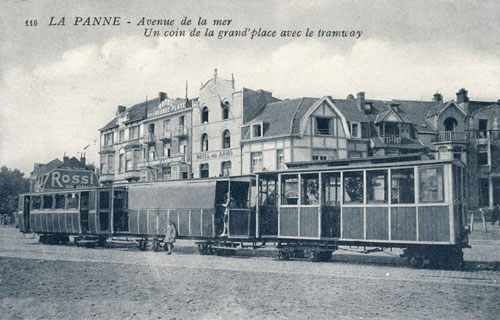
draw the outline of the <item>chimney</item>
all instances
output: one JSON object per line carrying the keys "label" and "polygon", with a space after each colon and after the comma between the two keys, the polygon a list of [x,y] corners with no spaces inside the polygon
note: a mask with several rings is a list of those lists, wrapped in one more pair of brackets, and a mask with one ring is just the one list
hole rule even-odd
{"label": "chimney", "polygon": [[354,95],[353,94],[349,94],[346,99],[347,100],[354,100]]}
{"label": "chimney", "polygon": [[86,165],[86,161],[85,154],[82,154],[80,158],[80,162],[82,167],[85,167]]}
{"label": "chimney", "polygon": [[461,88],[456,94],[457,99],[457,103],[469,102],[468,93],[468,92],[465,88]]}
{"label": "chimney", "polygon": [[401,111],[400,110],[399,108],[400,104],[395,102],[391,102],[390,106],[391,108],[392,109],[397,112]]}
{"label": "chimney", "polygon": [[160,102],[162,102],[168,98],[167,93],[163,92],[159,92],[159,98]]}
{"label": "chimney", "polygon": [[67,165],[65,164],[67,164],[69,160],[69,156],[64,155],[63,158],[63,164]]}
{"label": "chimney", "polygon": [[116,114],[117,116],[126,111],[126,107],[121,105],[120,104],[117,108],[117,112]]}
{"label": "chimney", "polygon": [[365,92],[358,92],[357,95],[357,105],[359,110],[364,112],[365,110]]}
{"label": "chimney", "polygon": [[434,102],[438,102],[442,103],[443,102],[443,98],[442,94],[441,94],[438,92],[436,92],[433,96],[433,100]]}

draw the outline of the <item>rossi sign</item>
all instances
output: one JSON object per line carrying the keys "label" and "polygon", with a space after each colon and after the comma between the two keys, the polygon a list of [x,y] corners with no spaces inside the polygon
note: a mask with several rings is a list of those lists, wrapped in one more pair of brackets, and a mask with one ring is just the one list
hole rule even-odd
{"label": "rossi sign", "polygon": [[85,170],[54,169],[48,176],[45,181],[44,185],[44,189],[66,189],[85,188],[94,187],[98,186],[98,180],[94,172]]}

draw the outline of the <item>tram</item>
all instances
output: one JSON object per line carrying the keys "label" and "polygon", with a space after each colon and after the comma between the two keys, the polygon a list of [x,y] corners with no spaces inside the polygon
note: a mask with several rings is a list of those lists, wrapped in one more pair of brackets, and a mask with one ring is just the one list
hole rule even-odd
{"label": "tram", "polygon": [[[32,232],[40,235],[40,243],[65,244],[72,237],[75,243],[104,245],[109,238],[134,239],[141,250],[158,250],[164,236],[167,224],[172,221],[177,228],[178,239],[194,239],[201,254],[231,254],[245,246],[259,248],[264,242],[275,242],[280,259],[301,258],[307,257],[314,261],[327,261],[340,246],[368,247],[367,252],[388,248],[401,248],[412,267],[422,268],[429,265],[448,265],[459,266],[464,263],[462,249],[469,247],[466,220],[465,168],[462,162],[454,160],[428,160],[414,157],[382,158],[289,164],[289,169],[282,171],[262,171],[250,176],[138,183],[122,186],[31,193],[20,195],[19,208],[19,227],[21,232]],[[225,209],[228,215],[228,234],[222,237]],[[230,205],[227,209],[227,196],[231,197]],[[403,158],[410,161],[394,161]]]}

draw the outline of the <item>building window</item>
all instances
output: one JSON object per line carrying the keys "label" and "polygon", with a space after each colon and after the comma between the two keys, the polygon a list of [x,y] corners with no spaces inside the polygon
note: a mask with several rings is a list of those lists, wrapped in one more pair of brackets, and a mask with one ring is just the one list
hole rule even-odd
{"label": "building window", "polygon": [[458,122],[455,118],[451,117],[449,117],[445,119],[444,123],[445,131],[455,131],[458,126]]}
{"label": "building window", "polygon": [[209,121],[209,113],[208,106],[207,108],[206,106],[202,108],[201,115],[201,122],[202,124],[210,122]]}
{"label": "building window", "polygon": [[420,190],[420,202],[424,203],[437,202],[444,202],[444,186],[443,167],[436,167],[434,168],[422,168],[419,170]]}
{"label": "building window", "polygon": [[107,162],[108,172],[109,174],[113,174],[114,172],[114,161],[115,159],[113,154],[109,154],[108,157]]}
{"label": "building window", "polygon": [[312,160],[332,160],[336,158],[336,156],[335,151],[331,150],[332,151],[324,150],[313,150],[312,153]]}
{"label": "building window", "polygon": [[251,153],[251,172],[261,171],[262,169],[262,163],[263,161],[262,152],[255,152]]}
{"label": "building window", "polygon": [[108,173],[107,172],[106,159],[106,155],[101,155],[100,158],[100,170],[102,174]]}
{"label": "building window", "polygon": [[387,170],[376,170],[372,171],[366,171],[367,178],[366,176],[367,190],[367,199],[368,203],[388,203],[388,174]]}
{"label": "building window", "polygon": [[205,178],[209,177],[209,167],[208,163],[203,163],[205,164],[200,164],[200,176],[201,178]]}
{"label": "building window", "polygon": [[331,118],[324,118],[316,117],[315,119],[316,123],[315,132],[316,135],[332,135],[333,133],[332,123]]}
{"label": "building window", "polygon": [[124,169],[125,160],[125,156],[123,153],[119,155],[119,173],[123,173]]}
{"label": "building window", "polygon": [[113,145],[114,141],[113,136],[113,132],[105,134],[104,143],[105,141],[104,145],[107,146]]}
{"label": "building window", "polygon": [[462,158],[462,147],[458,146],[454,146],[456,147],[453,147],[453,158],[459,160],[463,159]]}
{"label": "building window", "polygon": [[369,139],[370,137],[370,124],[368,123],[361,123],[361,138],[364,139]]}
{"label": "building window", "polygon": [[262,124],[256,124],[252,125],[252,137],[261,137],[262,135]]}
{"label": "building window", "polygon": [[119,142],[124,142],[125,138],[124,140],[124,132],[125,132],[124,130],[120,130],[119,133]]}
{"label": "building window", "polygon": [[149,160],[155,160],[156,158],[156,148],[154,147],[150,147],[149,152]]}
{"label": "building window", "polygon": [[181,141],[179,147],[179,153],[184,155],[185,153],[186,155],[187,148],[186,141]]}
{"label": "building window", "polygon": [[277,170],[282,170],[286,169],[285,166],[285,164],[284,153],[282,149],[278,149],[276,152],[277,165],[276,166]]}
{"label": "building window", "polygon": [[138,164],[141,160],[141,151],[139,150],[134,150],[133,154],[134,156],[134,161],[133,168],[136,169],[137,169]]}
{"label": "building window", "polygon": [[223,138],[222,147],[223,149],[227,149],[231,147],[230,138],[230,134],[229,130],[225,130],[223,133]]}
{"label": "building window", "polygon": [[129,128],[129,139],[131,140],[138,139],[139,137],[139,126],[134,126]]}
{"label": "building window", "polygon": [[414,168],[409,168],[405,169],[392,169],[391,172],[391,201],[393,204],[406,203],[414,203],[415,201],[414,180],[415,182],[414,172]]}
{"label": "building window", "polygon": [[171,180],[171,168],[169,167],[165,167],[162,169],[163,179],[166,180]]}
{"label": "building window", "polygon": [[477,136],[477,138],[485,138],[487,137],[487,133],[488,121],[487,119],[479,119],[479,130]]}
{"label": "building window", "polygon": [[202,153],[204,151],[208,151],[208,134],[204,133],[203,135],[202,133],[201,140],[201,149]]}
{"label": "building window", "polygon": [[167,119],[163,121],[163,128],[164,132],[167,132],[171,130],[170,127],[171,129],[171,124],[170,119]]}
{"label": "building window", "polygon": [[171,151],[170,144],[164,143],[163,148],[164,156],[166,157],[170,157],[171,155]]}
{"label": "building window", "polygon": [[[185,116],[180,116],[179,119],[179,126],[182,127],[184,126],[185,122]],[[207,109],[207,123],[208,121],[208,107]]]}
{"label": "building window", "polygon": [[352,123],[351,126],[351,133],[352,137],[353,137],[357,138],[358,136],[359,130],[358,132],[359,124],[357,123]]}
{"label": "building window", "polygon": [[227,177],[231,176],[231,161],[225,161],[221,163],[221,174],[223,177]]}
{"label": "building window", "polygon": [[125,159],[125,167],[126,171],[133,170],[133,150],[127,150],[125,154],[126,158]]}
{"label": "building window", "polygon": [[228,101],[224,101],[226,102],[221,103],[222,115],[222,119],[225,120],[229,118],[229,111],[230,103]]}
{"label": "building window", "polygon": [[479,179],[479,203],[480,207],[488,207],[489,205],[489,182],[487,178],[481,178],[483,179]]}
{"label": "building window", "polygon": [[478,148],[478,164],[481,165],[488,165],[488,150],[486,145],[479,145]]}

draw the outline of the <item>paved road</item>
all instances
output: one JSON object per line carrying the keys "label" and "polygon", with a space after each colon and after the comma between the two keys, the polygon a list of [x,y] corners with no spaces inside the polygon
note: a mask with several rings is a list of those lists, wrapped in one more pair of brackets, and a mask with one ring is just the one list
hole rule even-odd
{"label": "paved road", "polygon": [[[186,282],[191,287],[190,298],[178,298],[172,310],[150,307],[150,313],[145,313],[128,291],[120,293],[127,304],[113,304],[118,311],[106,314],[106,308],[99,309],[95,316],[110,318],[147,318],[166,315],[170,318],[235,318],[393,318],[496,319],[500,311],[500,258],[499,241],[474,239],[472,243],[473,248],[465,250],[466,271],[442,270],[417,270],[408,268],[403,259],[398,257],[399,251],[367,255],[351,252],[348,247],[336,253],[331,263],[312,263],[308,261],[280,261],[276,259],[272,248],[245,252],[233,257],[200,256],[189,241],[179,242],[173,255],[168,256],[163,252],[140,252],[132,246],[115,245],[111,248],[88,249],[71,246],[58,246],[42,245],[28,235],[24,237],[13,229],[0,229],[0,262],[3,266],[2,283],[16,295],[23,295],[21,288],[44,288],[33,274],[39,268],[41,277],[49,281],[53,275],[50,270],[57,270],[58,276],[73,281],[83,281],[87,274],[79,278],[78,270],[91,270],[108,275],[106,281],[130,281],[131,272],[136,278],[136,283],[127,285],[137,291],[137,283],[145,283],[152,275],[156,283],[169,283],[175,296],[186,294]],[[27,295],[28,300],[11,300],[9,293],[0,289],[1,305],[22,309],[23,318],[47,318],[34,303],[40,296]],[[20,266],[29,266],[30,286],[22,278],[7,278],[9,273],[16,273]],[[231,300],[236,299],[232,310],[218,300],[209,302],[215,296],[226,296],[228,290],[232,292]],[[101,282],[99,286],[86,287],[86,282],[72,285],[104,293],[110,290],[109,282]],[[49,302],[41,303],[44,310],[53,308],[59,317],[65,318],[68,312],[63,305],[58,309]],[[89,306],[96,303],[90,297],[84,299],[82,318],[94,316]],[[188,301],[194,299],[198,305],[194,309],[185,308]],[[147,297],[148,301],[159,299],[164,293],[160,290],[158,294]],[[53,291],[48,294],[55,299],[67,296]],[[300,301],[299,305],[290,305],[292,300]],[[239,293],[234,297],[235,287]],[[7,313],[14,318],[16,313]],[[7,265],[16,266],[9,269]]]}

